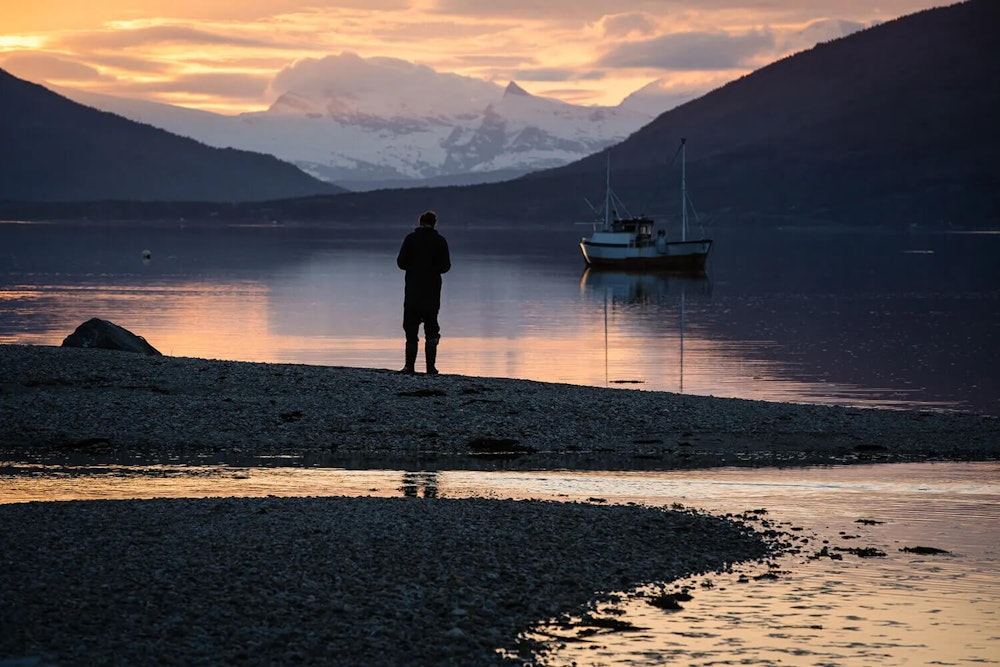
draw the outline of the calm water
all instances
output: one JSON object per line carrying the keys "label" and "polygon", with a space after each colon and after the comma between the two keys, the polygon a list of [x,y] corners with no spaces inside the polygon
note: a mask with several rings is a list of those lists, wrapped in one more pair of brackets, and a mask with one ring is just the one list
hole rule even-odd
{"label": "calm water", "polygon": [[[585,229],[572,226],[549,229],[466,228],[443,221],[440,227],[451,243],[455,269],[445,277],[439,366],[446,372],[773,400],[967,410],[1000,415],[1000,262],[1000,234],[840,232],[812,232],[797,228],[764,231],[722,228],[709,230],[716,242],[706,277],[699,279],[654,275],[585,272],[576,243]],[[110,319],[141,335],[166,355],[387,368],[400,367],[402,275],[393,262],[406,226],[369,232],[355,228],[140,226],[81,226],[0,223],[0,343],[58,344],[81,322],[94,316]]]}
{"label": "calm water", "polygon": [[[993,462],[654,472],[517,472],[348,470],[292,467],[247,468],[172,466],[48,466],[19,464],[0,466],[0,502],[110,498],[342,495],[533,498],[702,508],[719,514],[767,511],[754,516],[796,536],[802,551],[731,574],[711,574],[680,582],[668,589],[690,588],[693,599],[669,613],[631,596],[616,605],[601,605],[599,616],[634,625],[631,632],[541,626],[540,630],[566,639],[550,639],[553,665],[814,665],[823,666],[1000,664],[1000,464]],[[923,555],[902,550],[930,546],[948,553]],[[877,550],[876,557],[860,557],[857,550]],[[841,558],[815,557],[824,551]]]}

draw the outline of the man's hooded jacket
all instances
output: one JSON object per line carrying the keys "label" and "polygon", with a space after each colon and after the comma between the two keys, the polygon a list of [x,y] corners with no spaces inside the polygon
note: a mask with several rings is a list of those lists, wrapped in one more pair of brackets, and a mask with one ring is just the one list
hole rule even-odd
{"label": "man's hooded jacket", "polygon": [[442,284],[441,275],[449,271],[451,267],[449,249],[446,239],[433,228],[422,226],[413,231],[405,238],[397,258],[397,266],[405,272],[405,288],[404,309],[438,312],[440,308],[440,296]]}

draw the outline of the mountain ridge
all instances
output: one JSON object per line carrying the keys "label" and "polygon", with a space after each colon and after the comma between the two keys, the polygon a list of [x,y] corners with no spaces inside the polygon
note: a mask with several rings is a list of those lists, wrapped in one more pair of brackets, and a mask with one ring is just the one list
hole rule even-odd
{"label": "mountain ridge", "polygon": [[841,225],[905,227],[917,225],[994,229],[1000,219],[1000,171],[995,166],[998,143],[995,116],[1000,106],[1000,51],[993,46],[993,26],[1000,24],[1000,4],[985,0],[968,1],[915,13],[821,44],[758,70],[662,114],[620,143],[570,164],[496,184],[423,190],[364,193],[283,203],[282,214],[293,219],[355,219],[360,210],[372,219],[398,219],[426,207],[440,208],[450,217],[466,221],[547,222],[568,223],[585,219],[590,211],[583,198],[601,199],[610,155],[612,186],[634,211],[673,220],[680,209],[679,167],[673,161],[680,138],[688,139],[687,164],[688,188],[706,220],[800,220]]}
{"label": "mountain ridge", "polygon": [[[998,146],[995,117],[1000,104],[1000,51],[992,46],[1000,5],[987,0],[967,1],[902,17],[787,57],[666,112],[619,143],[571,163],[499,183],[419,189],[397,189],[280,200],[258,205],[190,205],[186,214],[243,219],[366,223],[409,220],[420,211],[434,207],[444,219],[471,224],[490,222],[515,224],[568,223],[583,220],[591,214],[583,198],[601,199],[609,153],[613,186],[633,211],[672,219],[679,210],[679,167],[672,162],[681,137],[688,138],[688,186],[705,220],[797,220],[856,226],[950,225],[962,228],[995,227],[1000,216],[1000,177],[994,161]],[[48,214],[68,217],[79,216],[86,206],[49,207]],[[158,211],[129,205],[129,215],[160,216]]]}
{"label": "mountain ridge", "polygon": [[74,102],[43,87],[17,78],[0,68],[0,154],[0,200],[59,201],[127,199],[151,201],[202,200],[225,201],[251,201],[339,192],[340,188],[321,182],[272,156],[233,149],[219,149]]}
{"label": "mountain ridge", "polygon": [[[513,80],[505,88],[482,80],[449,75],[390,58],[364,59],[351,52],[295,65],[277,76],[277,97],[267,110],[228,116],[167,105],[60,88],[59,92],[77,101],[219,147],[234,147],[276,155],[318,178],[361,191],[397,186],[421,187],[430,182],[447,185],[504,180],[541,169],[564,165],[620,141],[652,119],[652,114],[623,107],[584,107],[530,94]],[[334,80],[328,85],[320,85],[324,72]],[[338,87],[336,76],[348,79]]]}

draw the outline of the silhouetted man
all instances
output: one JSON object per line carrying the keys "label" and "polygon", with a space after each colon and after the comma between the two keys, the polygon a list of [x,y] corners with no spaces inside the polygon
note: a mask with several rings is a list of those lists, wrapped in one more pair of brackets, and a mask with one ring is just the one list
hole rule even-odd
{"label": "silhouetted man", "polygon": [[443,274],[451,268],[449,249],[446,239],[435,230],[437,215],[432,211],[426,211],[419,218],[420,226],[404,239],[397,258],[397,266],[406,272],[403,325],[406,337],[405,352],[405,365],[401,373],[413,374],[418,348],[418,335],[420,324],[424,324],[426,365],[428,374],[438,374],[435,364],[440,332],[438,317]]}

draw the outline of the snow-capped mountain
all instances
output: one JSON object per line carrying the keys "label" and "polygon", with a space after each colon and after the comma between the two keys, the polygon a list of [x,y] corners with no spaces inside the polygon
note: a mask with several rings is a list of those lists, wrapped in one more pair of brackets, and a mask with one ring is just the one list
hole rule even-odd
{"label": "snow-capped mountain", "polygon": [[342,70],[347,58],[353,76],[346,84],[343,76],[331,82],[327,72],[308,71],[308,66],[323,68],[327,59],[299,64],[278,74],[271,86],[278,97],[267,111],[230,116],[129,99],[59,89],[60,93],[79,102],[218,147],[232,147],[273,154],[324,180],[360,190],[391,186],[485,182],[566,164],[620,141],[650,121],[655,114],[633,108],[578,106],[529,94],[512,81],[506,88],[485,81],[441,73],[403,61],[388,59],[365,59],[346,54],[334,57]]}

